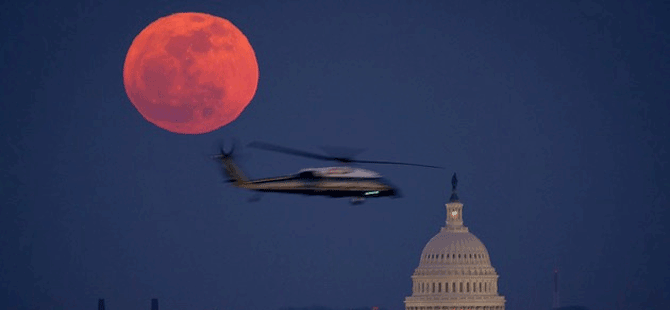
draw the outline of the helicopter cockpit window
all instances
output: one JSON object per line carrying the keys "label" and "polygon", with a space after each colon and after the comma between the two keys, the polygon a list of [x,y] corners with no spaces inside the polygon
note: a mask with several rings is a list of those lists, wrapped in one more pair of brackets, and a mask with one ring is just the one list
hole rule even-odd
{"label": "helicopter cockpit window", "polygon": [[314,178],[316,177],[312,171],[306,171],[299,173],[298,177],[299,176],[301,178]]}

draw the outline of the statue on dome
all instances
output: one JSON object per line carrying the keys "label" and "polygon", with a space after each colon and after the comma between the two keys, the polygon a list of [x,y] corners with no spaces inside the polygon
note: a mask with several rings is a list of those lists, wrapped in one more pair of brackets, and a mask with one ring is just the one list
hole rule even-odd
{"label": "statue on dome", "polygon": [[458,202],[459,200],[458,196],[456,192],[456,189],[458,181],[456,174],[455,172],[452,177],[452,193],[449,201],[452,202]]}

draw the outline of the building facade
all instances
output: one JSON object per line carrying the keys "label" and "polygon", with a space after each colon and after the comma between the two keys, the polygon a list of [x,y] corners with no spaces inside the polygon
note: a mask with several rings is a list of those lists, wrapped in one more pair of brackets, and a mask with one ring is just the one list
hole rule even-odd
{"label": "building facade", "polygon": [[463,225],[463,206],[456,193],[457,178],[455,174],[452,178],[452,194],[446,206],[447,215],[445,227],[427,243],[421,254],[419,265],[415,270],[412,276],[412,295],[405,298],[405,310],[504,310],[505,301],[504,296],[498,295],[498,276],[491,264],[487,250],[481,241]]}

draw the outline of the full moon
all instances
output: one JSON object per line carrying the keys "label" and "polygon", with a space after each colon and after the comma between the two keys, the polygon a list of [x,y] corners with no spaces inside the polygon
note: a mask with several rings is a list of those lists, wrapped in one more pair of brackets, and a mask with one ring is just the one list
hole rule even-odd
{"label": "full moon", "polygon": [[156,20],[139,33],[130,46],[124,63],[123,74],[125,90],[131,102],[145,119],[161,128],[172,132],[184,134],[200,134],[210,132],[228,124],[237,118],[253,98],[258,85],[259,71],[255,54],[249,42],[242,32],[229,21],[219,17],[201,13],[177,13]]}

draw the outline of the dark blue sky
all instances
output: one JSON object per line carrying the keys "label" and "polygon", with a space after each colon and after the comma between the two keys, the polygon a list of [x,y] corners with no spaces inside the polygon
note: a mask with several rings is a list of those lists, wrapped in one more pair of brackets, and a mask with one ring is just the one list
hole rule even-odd
{"label": "dark blue sky", "polygon": [[[371,306],[400,310],[411,291],[411,277],[424,244],[443,227],[452,171],[458,173],[466,226],[485,243],[499,276],[499,290],[507,299],[507,309],[550,309],[553,266],[560,270],[562,303],[605,309],[670,309],[670,268],[667,263],[670,176],[669,37],[668,4],[641,2],[587,1],[517,1],[513,4],[489,1],[315,1],[226,3],[221,1],[57,1],[47,4],[35,1],[5,1],[0,9],[2,40],[2,100],[0,152],[0,309],[94,309],[98,298],[105,298],[109,309],[147,309],[151,298],[159,298],[162,309],[271,309],[318,304],[336,308]],[[135,35],[159,17],[190,10],[225,17],[243,31],[255,50],[261,75],[255,99],[234,123],[205,135],[178,135],[159,128],[143,119],[125,95],[122,76],[124,57]],[[365,166],[380,172],[403,190],[404,199],[375,199],[353,208],[347,200],[267,194],[257,203],[246,202],[252,194],[223,183],[217,165],[207,158],[220,140],[234,137],[245,143],[260,140],[312,151],[324,145],[368,148],[359,159],[407,161],[447,167],[444,171],[409,167]],[[242,166],[252,178],[292,173],[301,168],[323,166],[321,162],[244,148]]]}

